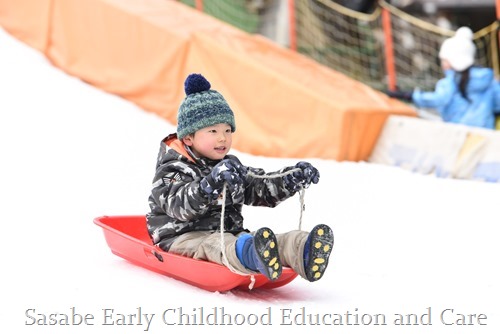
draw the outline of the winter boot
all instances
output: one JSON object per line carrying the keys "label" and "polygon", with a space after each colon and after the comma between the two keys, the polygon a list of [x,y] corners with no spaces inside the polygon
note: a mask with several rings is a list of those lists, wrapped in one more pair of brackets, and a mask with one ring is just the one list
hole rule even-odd
{"label": "winter boot", "polygon": [[315,226],[309,234],[304,247],[304,267],[307,279],[311,282],[319,280],[323,275],[327,267],[329,258],[334,242],[333,232],[329,226],[320,223],[319,225]]}
{"label": "winter boot", "polygon": [[237,239],[236,246],[236,250],[237,256],[241,263],[247,268],[251,270],[260,272],[270,280],[275,280],[280,277],[282,270],[282,265],[279,256],[278,247],[276,237],[272,231],[268,228],[262,228],[256,231],[255,235],[247,234],[243,234]]}

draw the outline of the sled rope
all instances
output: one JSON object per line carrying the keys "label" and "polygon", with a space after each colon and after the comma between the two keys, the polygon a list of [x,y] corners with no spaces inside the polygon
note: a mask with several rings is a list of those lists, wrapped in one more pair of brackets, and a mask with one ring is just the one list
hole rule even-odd
{"label": "sled rope", "polygon": [[[268,179],[282,177],[293,173],[302,170],[299,168],[294,168],[285,172],[284,172],[271,175],[263,175],[255,174],[250,172],[247,174],[255,178]],[[305,190],[306,189],[302,188],[299,190],[300,210],[299,223],[298,230],[301,230],[303,213],[305,209],[305,199],[304,201],[305,194]],[[225,199],[225,194],[224,196],[224,201]],[[222,204],[225,205],[225,202]]]}
{"label": "sled rope", "polygon": [[[220,224],[220,241],[221,245],[222,261],[227,268],[232,272],[239,275],[246,276],[250,276],[251,281],[248,287],[250,291],[252,290],[255,283],[255,278],[254,274],[245,273],[232,266],[228,261],[225,249],[224,233],[225,233],[224,227],[225,205],[226,199],[227,185],[225,182],[222,191],[222,202]],[[260,175],[252,173],[247,174],[255,178],[268,179],[282,177],[297,171],[302,170],[299,168],[295,168],[288,171],[276,174],[270,175]],[[299,189],[300,201],[300,210],[299,225],[298,229],[301,230],[303,214],[303,212],[305,209],[304,202],[305,192],[304,188]]]}

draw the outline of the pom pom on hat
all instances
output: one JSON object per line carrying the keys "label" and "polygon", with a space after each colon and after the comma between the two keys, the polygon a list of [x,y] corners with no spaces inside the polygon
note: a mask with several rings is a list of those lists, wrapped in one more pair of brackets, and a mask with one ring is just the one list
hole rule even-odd
{"label": "pom pom on hat", "polygon": [[233,133],[236,129],[234,115],[231,109],[225,99],[219,92],[212,90],[209,81],[200,74],[190,74],[186,79],[184,83],[184,88],[186,95],[178,110],[177,121],[177,137],[180,139],[203,128],[221,123],[225,123],[230,125]]}
{"label": "pom pom on hat", "polygon": [[472,41],[473,39],[473,35],[474,35],[471,29],[467,27],[463,26],[465,27],[460,27],[455,33],[454,37],[468,40]]}
{"label": "pom pom on hat", "polygon": [[448,61],[453,69],[460,72],[468,68],[474,64],[475,55],[476,51],[476,47],[473,41],[473,33],[471,29],[467,27],[461,27],[456,32],[454,36],[445,40],[441,46],[439,54],[440,58]]}
{"label": "pom pom on hat", "polygon": [[200,74],[190,74],[186,79],[184,85],[185,93],[186,95],[190,95],[192,94],[210,90],[211,86],[211,84]]}

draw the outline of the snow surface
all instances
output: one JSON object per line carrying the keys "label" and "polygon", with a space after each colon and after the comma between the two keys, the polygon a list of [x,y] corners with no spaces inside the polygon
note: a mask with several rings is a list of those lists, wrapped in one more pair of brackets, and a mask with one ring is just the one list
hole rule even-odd
{"label": "snow surface", "polygon": [[[321,171],[321,182],[307,190],[303,229],[310,229],[317,223],[329,223],[334,230],[336,241],[329,268],[322,280],[312,284],[298,278],[287,286],[275,290],[235,291],[224,293],[211,293],[135,266],[112,254],[106,244],[101,229],[92,222],[94,218],[103,215],[145,214],[148,210],[147,199],[160,139],[175,130],[172,125],[125,100],[97,89],[53,67],[39,52],[24,45],[0,29],[0,75],[1,209],[4,226],[0,245],[2,257],[0,326],[5,333],[128,333],[205,332],[232,333],[236,330],[269,330],[294,333],[310,330],[319,333],[500,333],[499,209],[500,187],[496,184],[444,179],[415,174],[393,167],[370,164],[309,159]],[[296,196],[275,209],[245,207],[246,225],[251,229],[266,225],[280,233],[298,227],[299,203]],[[272,159],[238,153],[244,163],[271,171],[297,162],[291,159]],[[214,313],[214,309],[231,317],[233,322],[247,321],[242,325],[203,325],[199,312]],[[70,325],[32,325],[34,318],[39,324],[56,312],[56,320],[65,319],[59,314],[69,314]],[[166,322],[178,322],[182,307],[185,322],[190,321],[196,325],[167,325],[161,319],[166,310]],[[470,325],[444,325],[462,320],[462,315],[476,314]],[[87,324],[72,325],[72,312],[87,316]],[[302,313],[319,317],[321,325],[304,324]],[[408,325],[394,324],[400,315],[415,314]],[[339,313],[342,317],[342,325],[330,326]],[[148,328],[145,314],[153,317]],[[132,317],[140,311],[141,320]],[[124,323],[119,314],[127,315]],[[251,325],[259,317],[260,324]]]}

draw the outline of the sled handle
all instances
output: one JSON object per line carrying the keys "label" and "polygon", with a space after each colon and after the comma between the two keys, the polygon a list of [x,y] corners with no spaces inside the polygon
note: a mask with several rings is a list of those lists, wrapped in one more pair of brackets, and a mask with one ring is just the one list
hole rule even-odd
{"label": "sled handle", "polygon": [[144,248],[144,252],[147,258],[153,259],[153,258],[160,262],[162,262],[164,261],[163,256],[156,251],[156,250],[149,248]]}

